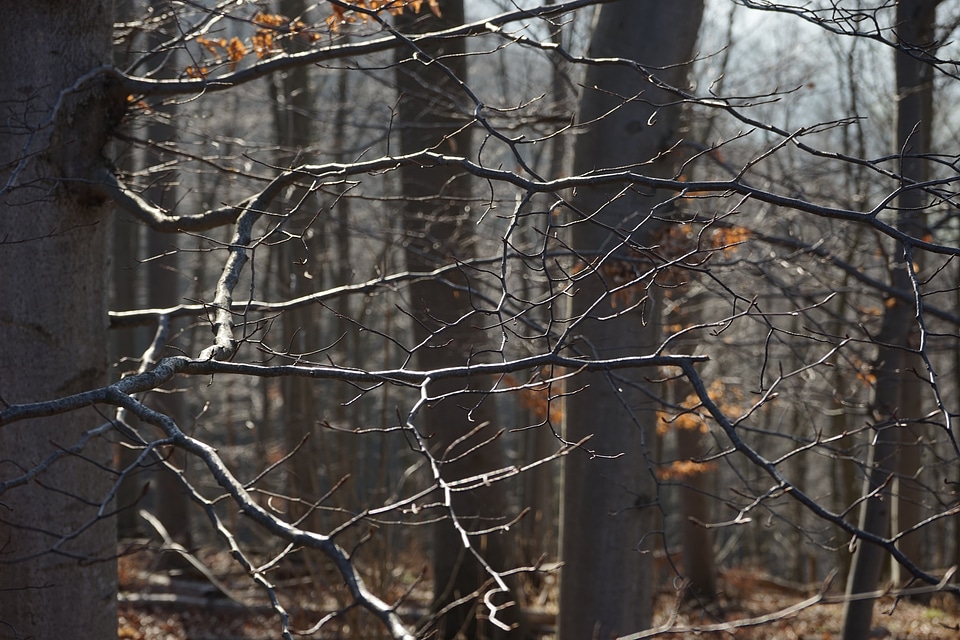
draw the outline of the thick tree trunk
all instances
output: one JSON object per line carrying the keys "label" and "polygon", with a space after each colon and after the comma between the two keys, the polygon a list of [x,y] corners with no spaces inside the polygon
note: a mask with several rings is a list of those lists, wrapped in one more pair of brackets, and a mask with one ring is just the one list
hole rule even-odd
{"label": "thick tree trunk", "polygon": [[[95,81],[67,93],[54,112],[61,91],[76,84],[80,77],[111,60],[112,3],[105,0],[71,4],[40,0],[6,6],[0,36],[0,85],[5,89],[0,111],[0,396],[6,404],[48,400],[103,384],[106,379],[106,295],[108,206],[85,190],[82,180],[101,159],[108,121],[103,91]],[[93,408],[68,415],[0,426],[0,637],[68,638],[73,637],[101,638],[116,637],[116,525],[112,518],[98,517],[99,507],[109,514],[112,504],[101,505],[111,487],[112,445],[103,437],[93,437],[78,456],[65,456],[34,480],[11,488],[3,484],[34,468],[58,448],[76,445],[84,431],[105,422]]]}
{"label": "thick tree trunk", "polygon": [[[407,268],[412,271],[432,270],[455,259],[468,259],[474,252],[473,217],[469,207],[473,192],[469,178],[450,166],[425,169],[404,165],[401,169],[404,226]],[[397,83],[401,96],[398,104],[401,154],[427,149],[470,158],[470,131],[454,134],[464,123],[455,104],[463,98],[454,82],[437,64],[425,65],[421,58],[397,66]],[[431,436],[432,454],[442,460],[442,475],[446,481],[476,476],[501,467],[504,461],[499,439],[453,460],[497,431],[495,405],[491,396],[477,406],[477,395],[439,401],[422,413],[422,429]],[[429,342],[417,351],[418,367],[427,370],[466,364],[485,341],[476,320],[457,321],[472,310],[471,297],[434,278],[410,286],[415,343]],[[461,534],[450,519],[444,519],[434,526],[433,560],[435,609],[442,608],[481,589],[489,577],[463,544]],[[481,490],[454,493],[452,507],[466,531],[486,530],[504,519],[507,513],[504,484],[498,483]],[[476,598],[458,606],[438,621],[440,638],[480,638],[498,635],[497,629],[479,619]],[[463,0],[440,1],[440,18],[425,8],[418,15],[408,12],[397,21],[407,33],[444,28],[463,22]],[[471,537],[471,543],[496,571],[508,569],[508,533]],[[463,54],[465,42],[453,40],[428,49],[431,57]],[[466,58],[442,57],[442,63],[461,80],[466,81]],[[428,386],[431,396],[454,392],[462,387],[462,381],[437,381]],[[519,622],[517,604],[497,614],[502,621]],[[476,427],[483,425],[478,434],[452,446]],[[448,279],[466,287],[467,280],[454,274]],[[401,49],[398,56],[409,59],[412,51]],[[477,379],[470,386],[482,386],[485,382]]]}
{"label": "thick tree trunk", "polygon": [[[878,427],[871,453],[865,500],[861,512],[860,527],[870,533],[886,537],[890,530],[890,487],[897,470],[902,427],[895,426],[895,421],[903,417],[904,400],[903,377],[911,374],[905,371],[906,355],[916,311],[913,306],[901,300],[891,299],[886,306],[881,329],[876,341],[880,344],[875,367],[876,385],[872,411]],[[918,55],[896,52],[895,57],[897,92],[897,151],[903,154],[900,170],[905,186],[912,181],[923,182],[927,171],[926,160],[917,156],[930,150],[932,78],[928,64]],[[921,52],[933,46],[933,30],[938,0],[900,0],[897,4],[896,22],[898,41]],[[847,594],[851,596],[872,591],[878,587],[886,553],[880,548],[860,541],[854,556],[847,585]],[[898,198],[898,229],[917,237],[922,235],[922,209],[926,203],[925,193],[919,189],[905,189]],[[868,636],[872,622],[873,600],[848,600],[844,610],[843,640],[855,640]],[[891,268],[891,284],[897,289],[912,290],[908,258],[898,246],[897,261]]]}
{"label": "thick tree trunk", "polygon": [[[653,576],[649,541],[643,536],[653,530],[655,489],[643,452],[652,452],[657,407],[634,385],[619,383],[601,374],[575,377],[567,386],[586,387],[568,397],[564,418],[566,439],[574,442],[592,434],[587,449],[620,458],[592,457],[586,452],[576,452],[565,459],[561,532],[561,580],[559,637],[565,640],[608,636],[649,627],[651,616]],[[664,198],[639,188],[618,194],[616,188],[579,188],[573,204],[586,219],[573,226],[573,246],[584,256],[595,257],[600,252],[613,252],[598,274],[585,267],[572,303],[572,318],[589,312],[591,318],[580,325],[584,348],[600,359],[651,352],[660,339],[659,309],[654,290],[637,285],[634,300],[620,301],[620,308],[650,294],[645,305],[615,319],[616,303],[608,294],[604,270],[622,267],[640,273],[652,266],[637,253],[629,251],[611,230],[625,231],[637,245],[648,246],[660,226],[646,217]],[[675,99],[649,83],[644,75],[625,66],[589,66],[578,118],[589,128],[577,138],[574,173],[647,162],[640,170],[656,175],[673,175],[676,162],[668,151],[676,140],[680,107],[655,106]],[[626,0],[602,6],[590,45],[590,56],[628,58],[659,69],[661,79],[676,86],[684,84],[698,31],[703,7],[699,0],[666,3],[649,0]],[[626,101],[642,92],[641,99]],[[634,382],[644,384],[639,374]]]}

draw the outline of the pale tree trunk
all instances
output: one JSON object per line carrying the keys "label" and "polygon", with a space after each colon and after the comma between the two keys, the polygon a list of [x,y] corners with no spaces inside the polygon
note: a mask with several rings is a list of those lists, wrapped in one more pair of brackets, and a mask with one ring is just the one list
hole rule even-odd
{"label": "pale tree trunk", "polygon": [[[863,502],[859,526],[867,532],[886,537],[890,530],[891,483],[898,470],[902,428],[894,426],[893,421],[903,417],[904,408],[912,403],[904,398],[903,378],[912,374],[905,371],[908,361],[904,349],[910,346],[911,327],[915,327],[915,309],[912,304],[896,299],[889,299],[886,306],[880,332],[876,337],[879,347],[875,366],[876,386],[872,409],[873,418],[879,425],[871,451],[865,490],[870,497]],[[938,0],[900,0],[897,5],[896,20],[898,41],[915,49],[915,56],[897,51],[895,58],[897,93],[897,151],[903,153],[900,169],[905,185],[912,181],[924,181],[927,172],[926,161],[914,156],[930,151],[932,80],[930,67],[922,59],[923,51],[933,46],[933,31]],[[848,597],[877,589],[886,554],[881,547],[858,541],[846,589]],[[898,229],[916,237],[922,236],[922,208],[927,200],[921,189],[906,189],[898,198]],[[872,623],[873,600],[849,600],[845,605],[843,638],[849,640],[867,637]],[[898,289],[912,290],[908,263],[902,247],[897,247],[896,262],[891,269],[891,284]]]}
{"label": "pale tree trunk", "polygon": [[[470,179],[451,166],[422,169],[406,165],[401,167],[406,263],[410,271],[423,271],[473,256],[475,242],[469,205],[472,195]],[[470,131],[449,135],[464,123],[455,105],[463,98],[455,82],[436,65],[413,60],[397,66],[398,104],[401,154],[430,149],[457,156],[471,157]],[[417,365],[426,370],[465,365],[484,342],[484,334],[474,327],[480,322],[470,319],[443,328],[472,310],[470,297],[435,279],[427,279],[410,285],[410,310],[416,318],[413,333],[416,344],[431,338],[427,346],[417,350]],[[457,457],[497,432],[496,413],[492,396],[476,406],[478,396],[468,395],[438,402],[421,413],[420,429],[431,435],[431,454],[441,459]],[[434,526],[433,552],[434,608],[441,608],[480,589],[489,577],[463,544],[451,520],[443,519]],[[466,531],[487,530],[508,515],[504,485],[499,483],[479,490],[454,494],[452,507]],[[475,476],[502,467],[503,457],[499,439],[441,466],[445,481]],[[478,618],[476,604],[460,605],[438,621],[440,638],[480,638],[498,635],[498,630]],[[408,12],[397,21],[405,32],[441,29],[463,22],[463,0],[440,0],[440,18],[425,8],[419,15]],[[501,571],[509,568],[509,533],[470,538],[493,569]],[[426,51],[430,56],[445,56],[464,52],[463,39],[447,41]],[[465,57],[443,58],[441,63],[465,82],[467,70]],[[428,386],[431,396],[457,391],[463,381],[437,381]],[[518,605],[499,612],[500,620],[518,622]],[[449,447],[479,425],[486,425],[477,434],[448,451]],[[459,285],[467,285],[466,279],[453,274],[445,277]],[[408,60],[413,52],[402,48],[397,55]],[[470,387],[483,386],[484,380],[475,380]]]}
{"label": "pale tree trunk", "polygon": [[[592,457],[581,450],[565,458],[561,522],[561,578],[559,637],[564,640],[609,636],[645,628],[650,624],[654,582],[651,555],[652,541],[645,538],[657,516],[655,486],[643,452],[653,453],[656,404],[632,385],[614,382],[601,374],[574,377],[567,387],[586,387],[567,398],[564,420],[565,439],[576,442],[591,434],[587,449],[619,458]],[[576,139],[574,175],[597,169],[653,161],[639,169],[652,175],[671,176],[676,168],[672,153],[655,159],[677,142],[680,107],[650,105],[674,101],[675,97],[654,87],[642,74],[625,66],[589,66],[578,118],[589,127]],[[684,86],[697,35],[704,5],[698,0],[664,3],[651,0],[624,0],[601,7],[590,45],[591,57],[626,57],[653,68],[666,67],[657,75],[674,86]],[[585,257],[614,249],[620,242],[610,230],[634,229],[631,240],[646,247],[660,228],[652,219],[640,224],[664,197],[641,188],[617,196],[617,189],[580,187],[573,203],[581,213],[594,218],[574,225],[572,243]],[[585,339],[579,347],[599,359],[651,353],[660,338],[659,304],[652,289],[646,305],[614,320],[587,320],[577,330]],[[580,316],[599,298],[605,298],[590,313],[591,319],[617,312],[598,275],[581,278],[571,306],[572,317]],[[640,272],[652,266],[622,247],[609,258],[611,267],[631,265]],[[645,372],[638,372],[633,382],[642,386]],[[642,92],[642,98],[622,105],[623,100]],[[648,295],[640,286],[635,296]]]}
{"label": "pale tree trunk", "polygon": [[[94,68],[111,62],[112,3],[105,0],[75,3],[38,1],[5,6],[0,48],[0,83],[5,95],[0,107],[0,396],[6,404],[49,400],[103,384],[106,380],[106,297],[108,205],[85,190],[81,180],[100,162],[108,125],[101,83],[93,82],[65,96],[56,114],[51,111],[60,93]],[[3,484],[37,465],[59,447],[76,444],[83,432],[105,422],[103,416],[90,409],[69,415],[0,426],[0,638],[116,637],[116,523],[105,517],[70,540],[65,539],[96,519],[98,507],[111,488],[112,445],[106,438],[94,437],[79,456],[64,457],[35,481],[10,488]]]}
{"label": "pale tree trunk", "polygon": [[[925,372],[925,364],[920,356],[909,354],[905,357],[900,394],[900,412],[906,423],[899,431],[898,475],[893,487],[893,515],[892,524],[897,534],[908,531],[924,518],[923,503],[928,496],[919,476],[923,465],[922,456],[925,444],[924,431],[918,420],[924,413],[925,402],[924,393],[929,386],[922,377]],[[897,548],[916,563],[925,558],[932,562],[932,555],[922,550],[923,531],[913,531],[902,536],[897,543]],[[891,574],[892,582],[899,586],[906,586],[912,578],[897,562],[893,560]],[[915,332],[910,343],[915,349],[918,337]]]}
{"label": "pale tree trunk", "polygon": [[[541,465],[525,473],[524,484],[524,505],[532,510],[521,520],[519,540],[523,554],[523,563],[532,565],[545,556],[549,561],[555,561],[558,555],[558,527],[559,505],[556,498],[558,486],[558,473],[555,465]],[[570,74],[572,65],[557,55],[552,61],[552,70],[550,86],[551,111],[557,115],[572,113],[575,102]],[[556,452],[557,440],[553,430],[546,425],[524,431],[524,448],[527,464],[544,459]],[[569,146],[564,136],[555,136],[550,140],[547,179],[556,179],[569,174],[568,167]],[[553,24],[550,41],[557,46],[564,46],[563,32],[560,24]],[[521,283],[523,299],[532,299],[536,296],[530,289],[532,284],[526,280]],[[540,230],[530,229],[530,243],[535,244],[541,240]],[[545,207],[553,204],[554,196],[548,193],[542,202]],[[527,419],[542,420],[543,416],[531,416],[531,412],[524,412]],[[538,584],[538,576],[533,574],[530,578],[534,584]],[[546,0],[545,5],[553,5],[557,0]],[[547,295],[545,289],[536,295]]]}

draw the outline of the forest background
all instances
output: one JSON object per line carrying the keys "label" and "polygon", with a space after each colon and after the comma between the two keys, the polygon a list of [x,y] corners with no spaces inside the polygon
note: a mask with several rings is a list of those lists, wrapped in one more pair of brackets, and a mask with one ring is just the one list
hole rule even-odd
{"label": "forest background", "polygon": [[[835,626],[817,631],[854,640],[876,632],[878,596],[920,600],[942,630],[953,628],[959,558],[957,417],[960,382],[957,162],[955,1],[833,3],[595,1],[543,2],[375,1],[157,2],[30,3],[12,10],[2,29],[0,183],[0,637],[113,636],[120,579],[127,603],[162,588],[176,601],[261,615],[276,637],[533,637],[545,610],[558,638],[651,637],[779,624],[802,609],[835,604],[843,609]],[[746,569],[809,598],[759,620],[738,609],[732,572]],[[656,615],[654,602],[670,592],[676,616]],[[182,590],[200,581],[199,602]],[[122,619],[120,634],[141,633]]]}

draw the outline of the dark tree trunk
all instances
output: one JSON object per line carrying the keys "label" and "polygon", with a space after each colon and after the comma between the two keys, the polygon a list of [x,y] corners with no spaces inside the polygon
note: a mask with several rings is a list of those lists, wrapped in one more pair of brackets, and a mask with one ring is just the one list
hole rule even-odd
{"label": "dark tree trunk", "polygon": [[[103,83],[94,79],[79,86],[77,80],[97,67],[111,63],[112,2],[67,3],[39,0],[6,6],[0,34],[0,82],[5,96],[0,103],[0,396],[6,404],[49,400],[106,383],[106,294],[109,206],[85,188],[83,180],[100,164],[109,124]],[[33,469],[60,447],[74,447],[84,432],[105,422],[104,416],[92,408],[62,416],[0,425],[0,637],[69,638],[80,634],[89,638],[116,637],[116,522],[98,512],[109,514],[113,504],[102,504],[111,489],[112,444],[103,436],[93,436],[78,456],[63,457],[34,480],[12,486],[4,484]]]}
{"label": "dark tree trunk", "polygon": [[[876,386],[872,409],[873,418],[878,426],[871,451],[865,493],[869,498],[863,502],[859,527],[868,532],[885,537],[890,533],[891,486],[898,469],[902,429],[895,424],[903,415],[904,401],[902,385],[907,362],[906,352],[915,326],[913,305],[898,299],[890,299],[885,307],[881,330],[876,337],[879,347],[875,366]],[[903,154],[900,169],[904,185],[925,180],[928,163],[918,155],[929,152],[932,108],[932,70],[922,55],[933,46],[933,32],[938,0],[900,0],[897,4],[896,20],[898,41],[916,50],[916,55],[897,51],[895,55],[897,94],[897,152]],[[877,590],[886,555],[882,548],[858,540],[847,585],[847,594],[851,596]],[[921,189],[905,189],[898,198],[898,228],[915,237],[922,237],[922,211],[927,198]],[[847,601],[844,611],[844,640],[855,640],[868,636],[872,621],[873,601],[869,599]],[[902,290],[911,290],[910,265],[913,257],[905,254],[903,247],[896,247],[896,261],[891,267],[891,285]]]}
{"label": "dark tree trunk", "polygon": [[[655,483],[642,456],[653,454],[657,406],[636,386],[615,382],[602,374],[574,377],[568,384],[582,389],[567,398],[564,420],[566,440],[575,442],[592,435],[588,448],[612,459],[577,451],[565,458],[561,521],[561,578],[559,638],[573,640],[633,632],[650,625],[654,578],[647,534],[655,529]],[[586,266],[572,302],[571,317],[591,314],[577,329],[585,339],[581,347],[594,357],[608,358],[652,352],[661,340],[657,288],[637,285],[633,302],[650,295],[642,306],[613,320],[618,311],[602,277],[603,269],[623,267],[642,272],[650,267],[610,231],[628,229],[633,243],[648,247],[661,227],[648,216],[666,197],[639,189],[617,193],[621,187],[580,187],[572,204],[590,220],[581,220],[572,228],[572,245],[581,255],[591,257],[612,252],[599,275]],[[674,175],[676,159],[666,151],[677,141],[680,107],[657,108],[656,104],[673,102],[674,97],[652,85],[643,74],[624,66],[590,66],[587,71],[578,119],[589,128],[576,139],[574,174],[581,174],[596,169],[645,163],[640,170],[659,176]],[[591,57],[624,57],[659,70],[663,80],[674,85],[684,85],[698,32],[703,6],[698,0],[665,3],[648,0],[626,0],[602,6],[591,40]],[[642,92],[642,100],[623,101]],[[645,384],[638,374],[635,384]]]}
{"label": "dark tree trunk", "polygon": [[[404,242],[408,270],[428,271],[474,254],[474,243],[471,180],[452,167],[418,168],[406,164],[401,168]],[[401,47],[396,75],[400,98],[398,106],[401,154],[428,149],[463,157],[471,156],[470,130],[455,133],[467,120],[458,106],[465,98],[441,64],[462,81],[466,81],[467,67],[465,57],[447,57],[465,52],[465,42],[458,38],[429,48],[426,54],[440,58],[440,63],[425,65],[422,56],[410,61],[412,51]],[[470,296],[433,277],[413,284],[410,289],[415,343],[427,343],[416,352],[418,367],[427,370],[468,363],[484,342],[484,334],[474,326],[483,323],[482,317],[457,321],[473,311]],[[431,435],[432,454],[442,460],[442,475],[446,481],[475,476],[501,467],[504,459],[498,439],[456,460],[452,460],[497,431],[494,398],[488,397],[477,406],[476,394],[438,401],[422,414],[421,430]],[[449,518],[435,524],[433,552],[434,606],[438,610],[481,589],[489,577],[463,544],[461,534]],[[479,490],[455,493],[451,506],[466,531],[486,530],[507,516],[505,486],[500,483]],[[498,630],[477,617],[483,606],[474,597],[468,604],[458,606],[438,621],[441,638],[480,638],[498,635]],[[440,18],[425,8],[418,14],[408,12],[397,21],[407,33],[445,28],[464,22],[462,0],[440,1]],[[470,541],[496,571],[509,567],[508,534],[471,536]],[[437,381],[427,388],[431,396],[457,391],[463,381]],[[518,605],[501,611],[497,617],[507,622],[518,622]],[[467,277],[451,274],[448,279],[456,285],[468,286]],[[479,433],[448,450],[460,438],[482,424]],[[471,386],[483,388],[484,380],[475,380]]]}

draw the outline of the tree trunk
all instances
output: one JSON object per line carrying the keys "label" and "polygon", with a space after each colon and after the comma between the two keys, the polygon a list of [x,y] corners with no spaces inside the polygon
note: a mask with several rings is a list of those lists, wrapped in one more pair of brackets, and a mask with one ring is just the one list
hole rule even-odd
{"label": "tree trunk", "polygon": [[[119,310],[136,309],[142,304],[138,297],[144,286],[136,268],[141,257],[142,225],[131,219],[114,221],[111,231],[112,284],[110,289],[109,308]],[[150,340],[145,327],[114,329],[109,335],[110,346],[109,361],[115,370],[111,372],[111,382],[137,370],[135,359],[145,351]],[[148,480],[144,473],[130,473],[121,480],[116,499],[118,514],[117,522],[119,538],[141,537],[143,532],[142,521],[138,514],[143,487]],[[118,442],[114,453],[117,469],[124,470],[136,462],[139,451]],[[134,22],[134,8],[130,2],[118,2],[114,10],[117,22]],[[133,46],[131,42],[126,48],[115,47],[114,62],[118,68],[124,69],[131,63]],[[133,172],[136,168],[135,152],[122,153],[121,143],[116,143],[117,151],[110,154],[114,157],[124,156],[119,161],[123,170]],[[127,423],[137,429],[135,417],[128,414]]]}
{"label": "tree trunk", "polygon": [[[614,382],[605,375],[576,376],[568,385],[582,390],[567,397],[564,420],[565,438],[574,442],[592,434],[587,449],[619,458],[593,457],[583,450],[565,458],[561,535],[562,570],[558,637],[565,640],[608,636],[649,627],[651,617],[653,578],[650,543],[644,536],[653,530],[656,497],[654,483],[644,459],[645,450],[652,452],[656,416],[654,403],[634,385]],[[647,247],[660,226],[645,217],[665,198],[637,189],[618,194],[617,188],[586,187],[578,189],[573,205],[584,216],[592,216],[573,225],[573,246],[583,256],[595,256],[600,252],[613,252],[598,273],[586,266],[572,302],[571,317],[578,318],[589,310],[590,318],[578,327],[591,356],[604,358],[651,353],[660,339],[659,308],[652,286],[647,292],[638,284],[633,300],[619,301],[620,308],[649,294],[646,304],[627,314],[600,322],[618,311],[601,278],[605,269],[621,267],[641,272],[652,266],[638,254],[624,247],[610,229],[631,233],[631,241]],[[675,99],[648,82],[643,74],[624,66],[589,66],[578,118],[589,128],[577,138],[574,175],[606,167],[627,166],[649,161],[641,170],[662,176],[673,175],[676,160],[666,152],[676,140],[680,107],[655,107]],[[684,85],[697,34],[703,7],[699,0],[666,3],[649,0],[627,0],[602,6],[591,40],[591,57],[625,57],[657,69],[662,80],[674,85]],[[641,92],[642,100],[623,102]],[[642,371],[632,381],[642,386]]]}
{"label": "tree trunk", "polygon": [[[716,566],[714,548],[714,535],[703,525],[711,521],[711,499],[709,494],[718,481],[717,474],[707,467],[683,480],[678,490],[679,505],[682,518],[681,525],[681,536],[683,547],[682,564],[683,576],[687,582],[685,598],[705,604],[713,603],[718,595]],[[677,441],[677,460],[703,460],[707,454],[707,449],[704,445],[705,434],[697,428],[679,428],[676,433]]]}
{"label": "tree trunk", "polygon": [[[290,377],[281,381],[283,399],[282,424],[284,444],[287,451],[293,451],[307,437],[301,448],[288,464],[287,493],[303,503],[289,502],[288,516],[293,523],[307,516],[300,526],[317,531],[322,530],[322,512],[311,508],[310,504],[322,495],[321,475],[325,472],[319,433],[315,426],[320,418],[314,393],[314,382],[306,378]],[[279,253],[277,275],[281,295],[286,299],[307,295],[322,286],[322,256],[316,246],[323,234],[318,233],[308,240],[307,228],[320,222],[314,218],[318,204],[316,197],[305,196],[291,188],[287,193],[287,198],[278,201],[287,217],[280,232],[293,234],[275,249]],[[276,139],[280,148],[279,166],[293,166],[312,160],[303,154],[316,135],[310,115],[315,106],[315,95],[310,82],[309,67],[297,66],[275,76],[271,85]],[[290,350],[291,362],[320,346],[320,329],[316,312],[309,306],[285,311],[281,319],[283,347]],[[302,14],[306,3],[302,0],[280,0],[278,10],[290,20]],[[297,38],[286,45],[292,54],[306,46]],[[299,557],[312,559],[315,554],[304,553]]]}
{"label": "tree trunk", "polygon": [[[925,399],[924,392],[929,386],[922,377],[925,371],[925,364],[919,356],[909,353],[905,359],[900,394],[900,406],[901,416],[907,422],[899,430],[899,441],[898,476],[893,488],[894,494],[893,499],[894,517],[892,525],[896,534],[908,531],[930,514],[925,513],[923,504],[927,497],[927,492],[919,477],[923,467],[923,453],[925,445],[924,430],[919,420],[924,414]],[[931,554],[925,554],[923,547],[923,530],[916,530],[904,535],[897,541],[897,548],[916,563],[923,559],[929,562],[936,562]],[[906,586],[913,578],[901,570],[901,566],[894,561],[892,568],[892,582],[899,586]],[[915,348],[918,335],[914,332],[911,345]]]}
{"label": "tree trunk", "polygon": [[[148,306],[154,308],[168,308],[183,302],[183,292],[187,279],[179,271],[180,260],[175,243],[176,237],[148,230],[148,251],[147,276]],[[160,467],[156,476],[156,487],[154,491],[154,513],[173,540],[187,548],[192,546],[190,536],[190,498],[179,477],[164,467]],[[148,138],[155,145],[144,150],[143,164],[147,167],[168,166],[172,158],[159,146],[176,140],[176,105],[170,104],[157,107],[166,117],[152,120],[146,130]],[[168,171],[154,181],[144,194],[149,201],[172,210],[180,199],[176,171]],[[187,414],[183,393],[175,392],[155,395],[151,398],[155,408],[182,424]],[[177,32],[178,27],[172,19],[166,21],[159,29],[150,33],[146,45],[152,49],[160,46]],[[161,560],[160,567],[185,569],[190,566],[179,553],[167,553]],[[176,70],[173,64],[174,54],[164,51],[165,64],[155,77],[171,77]],[[160,16],[171,10],[170,0],[151,0],[151,14]],[[188,458],[183,451],[169,450],[170,462],[181,470],[186,466]],[[176,329],[171,327],[171,336],[177,335]],[[173,355],[169,352],[162,355]]]}
{"label": "tree trunk", "polygon": [[[418,168],[406,165],[400,169],[407,268],[412,271],[432,270],[455,259],[467,259],[473,255],[475,239],[471,226],[471,181],[453,167]],[[456,105],[463,98],[455,83],[436,63],[425,66],[421,57],[409,62],[412,52],[402,48],[397,55],[409,61],[397,66],[398,104],[401,154],[427,149],[470,158],[470,130],[456,133],[464,121]],[[451,288],[447,283],[431,278],[410,285],[415,343],[429,341],[416,352],[418,367],[427,370],[466,364],[485,341],[475,319],[456,321],[473,310],[470,296]],[[437,402],[422,413],[421,429],[431,436],[432,454],[441,460],[455,458],[497,432],[494,399],[488,396],[477,407],[477,396],[470,395]],[[443,519],[435,525],[433,551],[434,607],[438,610],[479,590],[489,577],[463,544],[461,536],[450,519]],[[480,490],[455,493],[451,507],[467,531],[489,529],[507,515],[505,487],[499,483]],[[460,605],[438,621],[439,638],[480,638],[498,635],[498,630],[478,619],[477,598],[472,598],[469,605]],[[454,461],[442,462],[442,475],[446,481],[475,476],[501,467],[504,462],[500,443],[497,439]],[[463,0],[440,1],[440,18],[425,8],[419,15],[409,11],[397,20],[402,29],[409,33],[446,28],[463,22]],[[509,566],[507,533],[471,537],[471,543],[495,570],[505,570]],[[466,48],[463,40],[451,40],[426,50],[431,57],[462,54]],[[466,82],[466,57],[443,57],[441,62],[461,80]],[[454,392],[462,387],[462,381],[436,381],[427,388],[431,396]],[[497,617],[508,623],[519,621],[519,605],[500,611]],[[479,425],[487,426],[449,451],[449,447]],[[452,274],[448,279],[458,285],[468,286],[467,278]],[[486,381],[476,379],[470,387],[481,388]]]}
{"label": "tree trunk", "polygon": [[[54,107],[60,93],[96,67],[111,63],[112,3],[104,0],[69,4],[40,0],[6,6],[0,42],[0,85],[5,89],[0,107],[0,358],[0,396],[6,404],[48,400],[106,383],[106,296],[108,205],[85,189],[83,179],[101,160],[109,120],[101,82],[93,81],[65,94],[56,112]],[[111,518],[98,518],[98,510],[111,488],[112,445],[106,438],[94,437],[83,447],[82,455],[64,457],[33,481],[11,487],[3,484],[32,469],[59,447],[75,446],[83,432],[105,422],[103,416],[91,409],[63,416],[19,422],[0,429],[0,638],[116,637],[116,522]],[[101,505],[108,514],[113,505]]]}
{"label": "tree trunk", "polygon": [[[541,465],[526,472],[524,482],[523,505],[532,509],[520,522],[519,542],[523,554],[522,563],[532,565],[545,557],[549,562],[558,559],[559,505],[556,499],[559,481],[558,467],[554,465]],[[569,114],[575,109],[575,97],[570,76],[572,65],[559,55],[551,59],[550,108],[554,114]],[[553,429],[545,424],[524,432],[525,461],[529,464],[556,453],[558,443]],[[547,179],[556,179],[569,174],[569,143],[563,136],[554,136],[549,142],[547,172]],[[521,297],[528,300],[548,293],[547,286],[533,293],[534,283],[526,279],[520,285]],[[551,25],[551,42],[559,47],[564,45],[562,24]],[[532,227],[523,231],[529,234],[528,241],[532,247],[543,240],[540,229]],[[554,205],[555,195],[543,193],[541,203],[544,208]],[[546,416],[530,416],[531,412],[522,410],[526,420],[518,420],[522,424],[529,424],[531,420],[541,420]],[[541,576],[531,575],[532,587],[537,588]],[[546,0],[545,5],[555,5],[557,0]]]}
{"label": "tree trunk", "polygon": [[[861,513],[860,528],[880,536],[889,536],[891,495],[890,486],[897,471],[901,428],[894,424],[903,414],[902,384],[907,360],[904,349],[909,348],[911,327],[916,330],[913,305],[897,299],[889,299],[877,340],[880,345],[875,366],[876,384],[872,413],[878,426],[871,452],[866,491],[870,498],[864,501]],[[900,170],[905,186],[912,181],[923,182],[927,172],[926,160],[917,156],[930,150],[932,87],[931,69],[922,57],[897,51],[895,55],[897,94],[897,150],[902,154]],[[897,3],[896,20],[898,41],[922,52],[932,47],[937,0],[901,0]],[[848,597],[877,589],[886,554],[880,547],[858,541],[846,589]],[[905,189],[898,198],[898,228],[915,237],[921,237],[922,209],[926,203],[925,193],[919,189]],[[872,623],[873,600],[851,600],[845,604],[843,639],[850,640],[867,637]],[[897,289],[912,290],[909,260],[902,247],[897,247],[897,261],[891,268],[891,284]]]}

